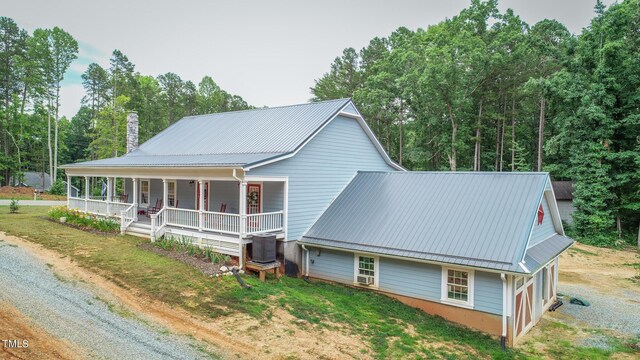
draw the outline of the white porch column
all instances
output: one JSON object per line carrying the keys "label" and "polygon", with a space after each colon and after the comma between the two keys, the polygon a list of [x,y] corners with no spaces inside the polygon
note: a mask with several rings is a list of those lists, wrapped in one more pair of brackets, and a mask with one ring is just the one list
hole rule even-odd
{"label": "white porch column", "polygon": [[203,231],[204,219],[204,213],[203,215],[204,207],[204,202],[205,182],[202,180],[198,180],[199,192],[198,206],[199,212],[199,231],[201,232]]}
{"label": "white porch column", "polygon": [[137,211],[138,209],[138,179],[136,178],[132,178],[132,204],[134,204],[134,221],[138,221],[137,215],[138,215]]}
{"label": "white porch column", "polygon": [[107,190],[106,209],[107,216],[111,216],[111,210],[110,212],[112,198],[113,194],[113,178],[111,177],[107,177]]}
{"label": "white porch column", "polygon": [[84,212],[86,213],[88,212],[88,208],[89,190],[89,177],[87,176],[85,176],[85,207]]}
{"label": "white porch column", "polygon": [[168,183],[167,179],[162,178],[163,184],[163,199],[162,208],[164,208],[168,207]]}
{"label": "white porch column", "polygon": [[247,219],[246,212],[247,186],[247,182],[243,179],[244,180],[240,183],[239,200],[240,228],[240,232],[239,239],[240,240],[239,247],[239,268],[243,269],[244,263],[243,257],[244,253],[244,249],[243,240],[246,235],[246,223]]}
{"label": "white porch column", "polygon": [[71,188],[71,176],[67,175],[67,208],[71,207],[70,206]]}

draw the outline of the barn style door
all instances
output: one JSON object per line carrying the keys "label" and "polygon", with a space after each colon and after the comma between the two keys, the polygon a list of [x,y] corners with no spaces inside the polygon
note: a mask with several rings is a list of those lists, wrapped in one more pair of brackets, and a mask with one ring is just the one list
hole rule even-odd
{"label": "barn style door", "polygon": [[516,278],[515,313],[514,323],[515,331],[515,336],[517,337],[524,333],[533,326],[533,315],[534,303],[533,294],[534,278],[532,277],[524,278],[526,277],[518,277]]}

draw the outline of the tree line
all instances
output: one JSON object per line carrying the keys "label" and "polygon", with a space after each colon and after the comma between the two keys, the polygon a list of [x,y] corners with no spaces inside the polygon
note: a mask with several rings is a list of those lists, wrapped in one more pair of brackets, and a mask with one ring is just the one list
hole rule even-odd
{"label": "tree line", "polygon": [[387,37],[373,39],[362,49],[347,48],[332,64],[328,72],[314,82],[311,91],[315,101],[345,97],[352,98],[376,135],[395,161],[411,170],[488,171],[548,171],[554,180],[571,180],[575,183],[574,201],[577,211],[574,216],[573,236],[592,243],[612,245],[637,235],[640,218],[640,7],[637,0],[626,0],[607,8],[597,0],[593,20],[578,36],[572,35],[564,25],[554,20],[544,20],[530,26],[511,10],[500,12],[496,0],[473,0],[468,8],[452,18],[416,32],[401,27]]}
{"label": "tree line", "polygon": [[135,65],[120,50],[114,50],[107,69],[96,63],[91,63],[81,77],[85,93],[79,111],[70,119],[59,116],[61,83],[67,71],[78,54],[78,44],[72,35],[57,27],[50,29],[37,29],[31,34],[20,28],[13,19],[0,16],[0,185],[9,185],[10,179],[17,180],[25,170],[51,173],[52,184],[64,175],[57,165],[80,161],[107,158],[124,154],[126,145],[126,116],[131,111],[137,111],[139,118],[139,139],[142,143],[184,116],[247,109],[251,107],[239,96],[231,94],[220,88],[210,76],[205,76],[197,85],[171,72],[157,76],[142,75],[135,70]]}

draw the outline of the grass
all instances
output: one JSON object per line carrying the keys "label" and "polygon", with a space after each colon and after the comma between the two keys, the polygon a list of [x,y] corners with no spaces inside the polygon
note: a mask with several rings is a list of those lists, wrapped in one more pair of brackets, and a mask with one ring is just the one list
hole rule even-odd
{"label": "grass", "polygon": [[[24,207],[22,213],[10,215],[0,207],[0,231],[24,237],[71,258],[80,265],[106,277],[125,289],[135,288],[152,298],[173,306],[178,306],[195,315],[212,319],[238,312],[260,319],[266,326],[277,308],[282,308],[299,320],[292,323],[291,327],[317,327],[359,336],[370,345],[371,355],[377,358],[482,358],[503,359],[526,358],[530,355],[536,358],[536,354],[512,350],[502,351],[497,340],[479,332],[473,331],[407,306],[388,297],[368,291],[338,285],[316,282],[309,284],[302,280],[287,277],[262,283],[253,276],[244,276],[245,281],[253,287],[248,290],[242,289],[233,277],[210,278],[190,266],[143,249],[137,246],[147,240],[132,236],[102,235],[86,232],[46,220],[47,209],[39,207]],[[581,358],[585,349],[558,343],[552,350],[552,357]],[[182,296],[186,292],[194,296]]]}
{"label": "grass", "polygon": [[[12,194],[0,193],[0,200],[10,200],[14,199],[19,200],[34,200],[33,195]],[[67,199],[66,195],[55,195],[45,194],[38,197],[38,200],[63,201],[66,201]]]}
{"label": "grass", "polygon": [[593,252],[575,247],[571,247],[569,250],[569,253],[577,253],[585,255],[593,256],[597,256],[597,254]]}

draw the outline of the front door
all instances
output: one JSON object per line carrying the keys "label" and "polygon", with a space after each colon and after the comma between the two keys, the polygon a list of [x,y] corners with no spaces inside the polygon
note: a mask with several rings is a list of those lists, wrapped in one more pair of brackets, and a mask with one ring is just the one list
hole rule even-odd
{"label": "front door", "polygon": [[[208,194],[209,186],[209,182],[205,182],[204,191],[204,211],[208,211],[208,202],[209,198]],[[196,205],[196,210],[201,210],[199,209],[200,205],[200,200],[199,202],[200,196],[200,183],[196,181],[196,201],[195,199]]]}
{"label": "front door", "polygon": [[247,186],[247,214],[257,214],[261,212],[261,205],[262,201],[261,194],[261,184],[255,184],[249,183]]}

